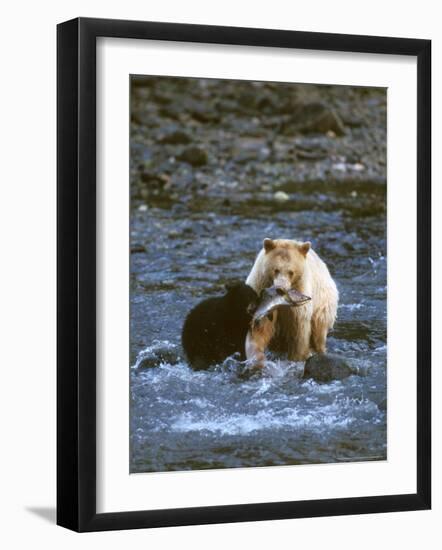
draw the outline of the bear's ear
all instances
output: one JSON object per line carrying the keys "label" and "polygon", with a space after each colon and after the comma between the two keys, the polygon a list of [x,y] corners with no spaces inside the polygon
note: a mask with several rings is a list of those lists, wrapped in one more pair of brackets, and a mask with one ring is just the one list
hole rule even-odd
{"label": "bear's ear", "polygon": [[276,246],[275,242],[271,239],[269,238],[265,238],[263,242],[263,246],[266,253],[274,249]]}
{"label": "bear's ear", "polygon": [[305,256],[306,256],[311,247],[311,242],[307,241],[305,242],[300,244],[299,247],[299,251]]}

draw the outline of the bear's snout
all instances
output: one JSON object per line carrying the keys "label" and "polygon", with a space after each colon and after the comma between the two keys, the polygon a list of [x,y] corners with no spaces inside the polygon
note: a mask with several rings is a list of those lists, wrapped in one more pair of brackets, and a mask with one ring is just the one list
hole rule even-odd
{"label": "bear's snout", "polygon": [[281,276],[277,276],[273,281],[273,285],[275,289],[278,294],[283,295],[292,287],[291,282],[289,278]]}

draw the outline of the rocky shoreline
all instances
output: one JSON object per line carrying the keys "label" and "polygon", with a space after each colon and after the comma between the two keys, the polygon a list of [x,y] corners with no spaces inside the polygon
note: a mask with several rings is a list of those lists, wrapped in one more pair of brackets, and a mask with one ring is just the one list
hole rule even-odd
{"label": "rocky shoreline", "polygon": [[386,89],[177,78],[133,77],[131,89],[131,193],[133,206],[163,202],[186,202],[207,198],[229,201],[289,201],[294,193],[305,191],[327,192],[331,185],[339,192],[357,194],[368,189],[375,194],[378,187],[385,193],[386,174]]}

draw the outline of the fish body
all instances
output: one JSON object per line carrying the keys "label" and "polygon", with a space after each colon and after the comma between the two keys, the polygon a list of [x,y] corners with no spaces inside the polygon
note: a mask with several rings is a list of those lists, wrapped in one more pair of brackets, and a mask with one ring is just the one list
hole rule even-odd
{"label": "fish body", "polygon": [[261,294],[259,304],[254,314],[252,321],[253,324],[257,323],[266,316],[270,316],[274,310],[283,307],[299,307],[311,300],[311,298],[301,293],[294,289],[291,289],[285,292],[280,289],[276,289],[274,286],[263,290]]}

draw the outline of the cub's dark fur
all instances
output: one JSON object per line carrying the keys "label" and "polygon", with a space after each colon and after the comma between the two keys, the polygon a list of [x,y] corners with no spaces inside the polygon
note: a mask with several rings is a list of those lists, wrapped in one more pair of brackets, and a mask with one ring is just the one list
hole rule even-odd
{"label": "cub's dark fur", "polygon": [[241,360],[245,360],[245,342],[250,322],[258,304],[258,296],[252,288],[241,282],[226,286],[227,292],[224,296],[207,299],[198,304],[188,315],[183,326],[182,337],[182,344],[190,365],[197,370],[205,369],[212,365],[220,363],[229,356],[237,352],[240,353]]}

